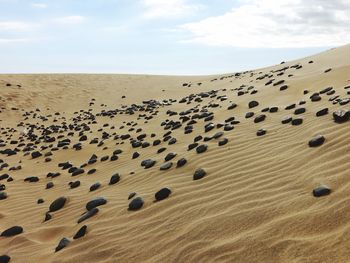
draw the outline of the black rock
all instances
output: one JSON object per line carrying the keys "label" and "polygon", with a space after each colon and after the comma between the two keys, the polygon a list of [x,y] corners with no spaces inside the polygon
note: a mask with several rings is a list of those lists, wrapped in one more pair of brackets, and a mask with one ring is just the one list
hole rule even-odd
{"label": "black rock", "polygon": [[158,202],[159,201],[166,199],[170,195],[172,191],[168,188],[164,188],[160,189],[157,193],[156,191],[155,198]]}
{"label": "black rock", "polygon": [[81,227],[74,236],[73,239],[77,239],[82,237],[85,236],[87,228],[87,226],[85,225]]}
{"label": "black rock", "polygon": [[57,252],[69,245],[70,241],[70,240],[66,238],[62,238],[59,243],[57,247],[55,248],[55,252]]}
{"label": "black rock", "polygon": [[335,122],[338,123],[343,123],[349,120],[350,116],[350,111],[344,110],[340,110],[333,112],[333,117]]}
{"label": "black rock", "polygon": [[321,145],[325,142],[325,137],[321,135],[317,135],[317,136],[310,140],[309,142],[309,146],[312,147],[317,147]]}
{"label": "black rock", "polygon": [[7,196],[6,192],[0,192],[0,200],[3,200],[7,198]]}
{"label": "black rock", "polygon": [[328,114],[328,108],[324,108],[324,109],[319,110],[316,114],[317,117],[323,116]]}
{"label": "black rock", "polygon": [[304,108],[299,108],[295,110],[294,113],[294,114],[298,115],[299,114],[305,113],[306,109]]}
{"label": "black rock", "polygon": [[23,232],[23,228],[20,226],[15,226],[11,227],[7,229],[1,233],[1,236],[5,237],[9,237],[17,235],[22,233]]}
{"label": "black rock", "polygon": [[89,209],[85,214],[84,212],[84,215],[79,218],[77,222],[80,223],[88,219],[93,216],[99,212],[99,210],[96,206],[94,209],[93,207],[90,211]]}
{"label": "black rock", "polygon": [[168,153],[165,158],[165,160],[166,162],[171,160],[175,157],[176,157],[177,154],[175,153]]}
{"label": "black rock", "polygon": [[109,185],[112,185],[118,183],[120,179],[120,175],[118,173],[116,174],[111,176],[110,180]]}
{"label": "black rock", "polygon": [[254,116],[254,112],[248,112],[245,114],[245,118],[252,118],[250,117]]}
{"label": "black rock", "polygon": [[196,148],[196,151],[198,154],[203,153],[207,151],[208,146],[204,144],[200,145]]}
{"label": "black rock", "polygon": [[70,182],[70,188],[72,189],[76,188],[80,186],[80,181],[78,180],[79,181]]}
{"label": "black rock", "polygon": [[184,158],[182,158],[178,160],[177,163],[176,167],[178,168],[184,166],[187,162],[188,161]]}
{"label": "black rock", "polygon": [[228,139],[226,138],[223,139],[218,142],[218,146],[222,146],[227,144],[228,143]]}
{"label": "black rock", "polygon": [[151,159],[145,159],[147,160],[143,160],[141,163],[141,167],[142,166],[146,169],[153,167],[155,165],[156,161]]}
{"label": "black rock", "polygon": [[76,176],[84,173],[85,172],[84,169],[79,168],[75,170],[72,174],[72,176]]}
{"label": "black rock", "polygon": [[86,173],[89,175],[90,175],[96,172],[96,169],[94,168],[92,169],[91,169]]}
{"label": "black rock", "polygon": [[10,262],[11,258],[10,256],[6,255],[1,255],[0,258],[0,263],[6,263]]}
{"label": "black rock", "polygon": [[160,166],[160,170],[167,170],[171,168],[173,164],[172,162],[169,162],[165,163]]}
{"label": "black rock", "polygon": [[266,115],[262,114],[258,116],[254,119],[254,123],[258,123],[264,121],[266,117]]}
{"label": "black rock", "polygon": [[103,205],[107,203],[107,200],[105,198],[101,197],[98,197],[90,201],[86,204],[86,209],[89,210],[90,210],[96,207]]}
{"label": "black rock", "polygon": [[314,189],[313,190],[313,196],[315,197],[319,197],[323,196],[328,195],[331,193],[331,189],[327,186],[323,185],[324,186],[320,186]]}
{"label": "black rock", "polygon": [[39,157],[43,155],[38,151],[36,151],[31,153],[32,159],[38,158]]}
{"label": "black rock", "polygon": [[48,211],[45,215],[45,217],[44,222],[45,222],[51,219],[52,218],[51,213],[50,215]]}
{"label": "black rock", "polygon": [[132,156],[132,159],[135,159],[139,157],[141,155],[137,152],[134,152]]}
{"label": "black rock", "polygon": [[264,129],[259,129],[256,134],[258,136],[262,136],[266,134],[266,130]]}
{"label": "black rock", "polygon": [[292,121],[292,117],[288,116],[287,116],[283,118],[281,122],[283,123],[281,124],[286,124]]}
{"label": "black rock", "polygon": [[291,124],[295,126],[300,125],[303,123],[303,118],[297,118],[292,120]]}
{"label": "black rock", "polygon": [[135,194],[137,193],[133,192],[129,194],[128,199],[129,200],[135,196],[137,195]]}
{"label": "black rock", "polygon": [[258,106],[260,104],[256,101],[251,101],[250,103],[249,101],[248,107],[251,108]]}
{"label": "black rock", "polygon": [[101,187],[101,184],[98,182],[90,186],[90,191],[94,191]]}
{"label": "black rock", "polygon": [[135,198],[129,203],[129,207],[128,210],[133,211],[138,210],[143,207],[144,202],[142,198],[141,197],[137,197]]}
{"label": "black rock", "polygon": [[205,175],[206,177],[206,172],[201,168],[200,168],[196,170],[193,176],[193,180],[197,180],[202,179]]}
{"label": "black rock", "polygon": [[60,197],[58,198],[51,203],[49,208],[49,212],[54,212],[59,210],[64,207],[65,203],[66,203],[67,199],[66,197]]}

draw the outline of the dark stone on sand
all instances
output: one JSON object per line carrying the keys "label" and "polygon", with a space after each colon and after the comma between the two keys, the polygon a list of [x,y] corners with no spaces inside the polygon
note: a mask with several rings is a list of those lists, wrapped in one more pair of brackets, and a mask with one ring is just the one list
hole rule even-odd
{"label": "dark stone on sand", "polygon": [[228,143],[228,139],[226,138],[224,138],[218,142],[218,146],[222,146],[227,144]]}
{"label": "dark stone on sand", "polygon": [[288,116],[287,116],[283,118],[281,122],[283,123],[281,124],[286,124],[291,122],[292,121],[292,117]]}
{"label": "dark stone on sand", "polygon": [[133,198],[133,197],[137,195],[135,194],[137,193],[133,192],[129,194],[128,199],[129,200]]}
{"label": "dark stone on sand", "polygon": [[90,201],[86,204],[86,209],[89,210],[93,209],[94,208],[99,206],[104,205],[107,203],[107,199],[106,199],[103,197],[98,197]]}
{"label": "dark stone on sand", "polygon": [[9,175],[7,174],[2,174],[0,177],[0,181],[5,179],[9,178]]}
{"label": "dark stone on sand", "polygon": [[84,236],[85,236],[87,228],[87,226],[85,225],[81,227],[74,236],[73,239],[78,239]]}
{"label": "dark stone on sand", "polygon": [[23,228],[20,226],[14,226],[12,227],[11,227],[2,232],[1,235],[3,237],[9,237],[17,235],[22,233],[23,232]]}
{"label": "dark stone on sand", "polygon": [[317,147],[321,145],[325,142],[325,137],[321,135],[318,135],[316,136],[312,139],[309,141],[309,146],[312,147]]}
{"label": "dark stone on sand", "polygon": [[146,169],[153,167],[155,165],[156,161],[151,159],[145,159],[147,160],[143,160],[141,163],[141,167],[142,166]]}
{"label": "dark stone on sand", "polygon": [[96,207],[92,208],[91,210],[89,210],[82,216],[78,219],[77,223],[80,223],[86,220],[95,215],[99,212],[99,209]]}
{"label": "dark stone on sand", "polygon": [[45,215],[45,217],[44,222],[45,222],[52,219],[51,213],[50,215],[48,211]]}
{"label": "dark stone on sand", "polygon": [[72,189],[76,188],[80,186],[80,181],[73,181],[75,182],[70,182],[70,188]]}
{"label": "dark stone on sand", "polygon": [[322,99],[320,95],[318,94],[320,93],[314,93],[314,94],[310,96],[311,101],[314,102],[320,101]]}
{"label": "dark stone on sand", "polygon": [[39,157],[43,155],[38,151],[36,151],[31,153],[32,159],[38,158]]}
{"label": "dark stone on sand", "polygon": [[295,126],[300,125],[303,123],[303,118],[297,118],[292,120],[291,124]]}
{"label": "dark stone on sand", "polygon": [[196,148],[196,151],[198,154],[203,153],[207,151],[208,146],[204,144],[200,145]]}
{"label": "dark stone on sand", "polygon": [[296,107],[296,104],[291,104],[287,106],[286,105],[285,110],[290,110]]}
{"label": "dark stone on sand", "polygon": [[298,115],[304,113],[305,113],[306,109],[304,108],[299,108],[295,110],[294,113],[294,114]]}
{"label": "dark stone on sand", "polygon": [[44,201],[42,198],[40,198],[37,200],[37,204],[41,204],[45,202]]}
{"label": "dark stone on sand", "polygon": [[328,108],[324,108],[324,109],[319,110],[316,114],[317,117],[323,116],[328,114]]}
{"label": "dark stone on sand", "polygon": [[184,158],[182,158],[178,160],[177,163],[176,167],[178,168],[184,166],[187,162],[188,161]]}
{"label": "dark stone on sand", "polygon": [[69,245],[70,241],[71,242],[70,240],[66,238],[62,238],[59,243],[55,249],[55,252],[57,252]]}
{"label": "dark stone on sand", "polygon": [[264,129],[259,129],[256,134],[258,136],[262,136],[266,134],[266,130]]}
{"label": "dark stone on sand", "polygon": [[67,200],[67,198],[65,197],[60,197],[58,198],[51,203],[49,208],[49,212],[54,212],[60,210],[65,204]]}
{"label": "dark stone on sand", "polygon": [[101,187],[101,184],[98,182],[90,186],[90,191],[94,191]]}
{"label": "dark stone on sand", "polygon": [[313,190],[313,196],[315,197],[319,197],[323,196],[328,195],[331,193],[331,189],[327,186],[323,185],[318,187],[314,189]]}
{"label": "dark stone on sand", "polygon": [[96,172],[97,171],[94,167],[93,169],[91,169],[86,173],[89,175],[90,175]]}
{"label": "dark stone on sand", "polygon": [[350,116],[350,111],[344,110],[339,110],[334,112],[333,113],[333,118],[336,123],[343,123],[349,120]]}
{"label": "dark stone on sand", "polygon": [[160,201],[165,199],[169,197],[169,195],[173,192],[168,188],[164,188],[160,189],[157,193],[156,191],[155,196],[156,201]]}
{"label": "dark stone on sand", "polygon": [[251,101],[250,103],[249,101],[248,107],[251,108],[258,106],[260,104],[256,101]]}
{"label": "dark stone on sand", "polygon": [[193,176],[193,180],[197,180],[201,179],[206,176],[206,172],[201,168],[200,168],[196,170]]}
{"label": "dark stone on sand", "polygon": [[139,157],[141,155],[137,152],[134,152],[132,156],[132,159],[135,159]]}
{"label": "dark stone on sand", "polygon": [[7,198],[7,196],[6,192],[0,192],[0,200],[3,200]]}
{"label": "dark stone on sand", "polygon": [[171,168],[173,164],[172,162],[169,162],[165,163],[160,166],[160,170],[167,170]]}
{"label": "dark stone on sand", "polygon": [[7,255],[1,255],[0,258],[0,263],[9,263],[11,259],[11,257]]}
{"label": "dark stone on sand", "polygon": [[133,211],[139,210],[143,206],[144,202],[142,198],[141,197],[137,197],[135,198],[129,203],[129,207],[128,210]]}
{"label": "dark stone on sand", "polygon": [[264,121],[266,117],[266,115],[262,114],[258,116],[254,119],[254,123],[258,123]]}
{"label": "dark stone on sand", "polygon": [[52,182],[48,182],[46,185],[46,189],[50,189],[50,188],[54,187],[54,183]]}
{"label": "dark stone on sand", "polygon": [[109,185],[112,185],[118,183],[120,180],[120,176],[117,172],[117,174],[112,175],[110,179]]}
{"label": "dark stone on sand", "polygon": [[72,174],[72,176],[76,176],[84,173],[85,172],[84,169],[79,168],[75,170]]}
{"label": "dark stone on sand", "polygon": [[245,118],[252,118],[250,117],[254,116],[254,112],[248,112],[245,114]]}
{"label": "dark stone on sand", "polygon": [[39,180],[39,178],[35,176],[31,176],[26,178],[23,180],[26,182],[38,182]]}
{"label": "dark stone on sand", "polygon": [[197,147],[199,144],[197,143],[191,143],[193,144],[189,144],[188,147],[188,151],[193,149]]}

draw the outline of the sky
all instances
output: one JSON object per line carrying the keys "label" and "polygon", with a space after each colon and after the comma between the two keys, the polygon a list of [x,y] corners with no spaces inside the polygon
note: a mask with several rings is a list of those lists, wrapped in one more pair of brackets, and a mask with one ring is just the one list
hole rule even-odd
{"label": "sky", "polygon": [[350,0],[344,0],[173,0],[12,0],[0,0],[0,73],[119,73],[185,75],[198,75],[228,73],[263,67],[307,56],[338,46],[350,43]]}

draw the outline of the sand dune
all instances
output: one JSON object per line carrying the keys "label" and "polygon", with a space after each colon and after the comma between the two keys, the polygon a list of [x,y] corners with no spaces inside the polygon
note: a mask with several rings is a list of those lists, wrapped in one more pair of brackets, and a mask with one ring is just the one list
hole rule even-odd
{"label": "sand dune", "polygon": [[[348,109],[350,77],[350,46],[344,46],[307,58],[257,70],[217,76],[192,76],[92,75],[0,75],[1,172],[0,229],[0,262],[7,262],[5,255],[11,257],[10,262],[349,262],[350,205],[349,154],[350,136],[349,113],[344,111],[344,123],[335,123],[333,112]],[[78,224],[79,219],[87,211],[86,204],[97,197],[103,197],[106,203],[89,210],[92,216]],[[59,197],[66,197],[65,201],[57,211],[49,211],[51,203]],[[325,185],[331,190],[323,189],[320,197],[315,197],[312,190]],[[79,238],[72,238],[83,225],[87,226],[85,235]],[[193,178],[197,169],[205,170],[205,177]],[[67,243],[58,252],[54,251],[64,237]],[[155,202],[155,193],[163,188],[171,189],[171,193],[165,189],[156,197],[163,200]],[[315,147],[309,147],[309,141],[318,135],[324,136],[313,142]],[[19,226],[11,235],[6,237],[6,229]],[[145,169],[140,163],[148,159],[149,168]],[[96,190],[90,192],[90,186],[100,183]],[[76,182],[77,187],[71,188],[70,182]],[[117,175],[114,182],[110,183],[111,176]],[[137,193],[129,199],[131,193]]]}

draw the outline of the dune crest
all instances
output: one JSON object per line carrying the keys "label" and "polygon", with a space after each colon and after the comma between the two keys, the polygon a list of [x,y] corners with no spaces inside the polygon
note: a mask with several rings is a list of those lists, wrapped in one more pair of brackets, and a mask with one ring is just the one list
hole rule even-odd
{"label": "dune crest", "polygon": [[350,194],[348,146],[350,142],[349,110],[350,92],[350,44],[314,56],[261,69],[217,76],[177,76],[56,74],[30,75],[0,75],[0,122],[1,126],[0,157],[0,226],[0,262],[71,262],[347,262],[350,257],[348,234],[350,230],[348,201]]}

